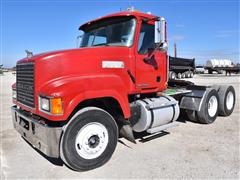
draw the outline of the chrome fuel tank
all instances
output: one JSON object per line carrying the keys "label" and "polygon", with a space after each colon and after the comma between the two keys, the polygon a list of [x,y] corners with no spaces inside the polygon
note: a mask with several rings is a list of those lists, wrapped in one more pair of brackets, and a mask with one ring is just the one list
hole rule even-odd
{"label": "chrome fuel tank", "polygon": [[134,124],[133,129],[136,132],[140,132],[145,131],[148,129],[156,127],[167,124],[171,122],[176,121],[179,116],[180,111],[178,103],[173,97],[169,96],[160,96],[162,97],[154,98],[149,98],[135,101],[134,103],[139,106],[140,106],[141,111],[140,112],[140,117],[138,121]]}

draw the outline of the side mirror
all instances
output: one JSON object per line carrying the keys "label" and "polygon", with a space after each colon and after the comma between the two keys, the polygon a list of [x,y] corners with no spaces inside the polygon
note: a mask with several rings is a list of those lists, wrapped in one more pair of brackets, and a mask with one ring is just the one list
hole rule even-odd
{"label": "side mirror", "polygon": [[160,20],[160,26],[161,30],[160,28],[160,33],[161,39],[160,37],[161,41],[160,39],[161,43],[166,43],[167,42],[166,35],[166,22],[165,18],[161,17]]}
{"label": "side mirror", "polygon": [[77,35],[76,42],[76,48],[79,48],[81,44],[82,40],[82,36],[84,35],[79,35],[78,37]]}
{"label": "side mirror", "polygon": [[167,51],[168,47],[166,35],[166,21],[162,16],[159,21],[155,21],[155,44],[158,44],[161,50],[162,49],[163,51]]}
{"label": "side mirror", "polygon": [[154,39],[155,44],[157,44],[161,43],[161,39],[160,28],[160,21],[155,21],[155,41]]}

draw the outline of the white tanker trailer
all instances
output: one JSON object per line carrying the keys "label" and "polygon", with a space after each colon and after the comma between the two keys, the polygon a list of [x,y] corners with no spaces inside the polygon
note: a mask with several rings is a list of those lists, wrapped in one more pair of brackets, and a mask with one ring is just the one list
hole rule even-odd
{"label": "white tanker trailer", "polygon": [[220,74],[221,73],[224,71],[225,71],[227,75],[227,73],[231,74],[231,72],[239,73],[240,69],[240,66],[238,65],[234,65],[234,64],[231,60],[227,59],[212,59],[208,60],[206,64],[205,69],[208,70],[209,75],[210,74],[212,74],[214,70],[215,71]]}
{"label": "white tanker trailer", "polygon": [[209,67],[214,67],[212,68],[217,67],[231,67],[232,65],[232,61],[227,59],[218,59],[220,60],[216,59],[210,59],[212,60],[208,60],[206,66]]}

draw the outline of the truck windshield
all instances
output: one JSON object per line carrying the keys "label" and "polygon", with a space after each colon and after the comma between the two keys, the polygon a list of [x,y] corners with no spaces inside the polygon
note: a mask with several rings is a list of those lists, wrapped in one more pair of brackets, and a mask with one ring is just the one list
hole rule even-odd
{"label": "truck windshield", "polygon": [[96,22],[89,26],[84,29],[84,33],[82,39],[82,43],[81,41],[80,47],[84,47],[103,46],[125,46],[130,47],[133,43],[135,29],[136,25],[136,21],[135,18],[125,17],[119,17],[109,20],[105,20],[100,22]]}

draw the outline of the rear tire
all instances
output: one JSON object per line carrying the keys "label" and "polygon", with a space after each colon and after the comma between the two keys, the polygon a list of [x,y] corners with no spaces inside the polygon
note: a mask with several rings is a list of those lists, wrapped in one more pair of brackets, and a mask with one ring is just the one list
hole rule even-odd
{"label": "rear tire", "polygon": [[218,89],[219,99],[219,115],[223,116],[227,116],[231,115],[234,109],[235,105],[235,91],[233,87],[234,86],[220,86],[219,91]]}
{"label": "rear tire", "polygon": [[175,80],[176,78],[176,73],[171,71],[170,74],[170,78],[171,80]]}
{"label": "rear tire", "polygon": [[186,78],[190,78],[190,73],[191,72],[187,71],[185,73]]}
{"label": "rear tire", "polygon": [[186,72],[182,73],[182,78],[186,78],[186,73],[184,73]]}
{"label": "rear tire", "polygon": [[200,111],[197,111],[197,117],[198,121],[204,124],[209,124],[213,123],[216,119],[218,114],[219,104],[219,97],[217,91],[214,89],[210,88],[206,90],[206,93],[202,102],[202,105]]}
{"label": "rear tire", "polygon": [[191,70],[190,73],[190,78],[193,78],[194,74]]}
{"label": "rear tire", "polygon": [[118,127],[115,121],[111,115],[105,111],[99,108],[93,107],[88,107],[79,111],[75,117],[70,121],[65,130],[61,140],[60,153],[62,159],[65,163],[68,166],[72,169],[78,171],[84,171],[96,168],[101,166],[107,162],[111,157],[116,147],[118,139]]}
{"label": "rear tire", "polygon": [[180,79],[182,78],[182,74],[180,73],[178,73],[177,78]]}
{"label": "rear tire", "polygon": [[198,120],[196,116],[196,111],[192,110],[186,110],[186,114],[189,120],[193,122],[198,122]]}

